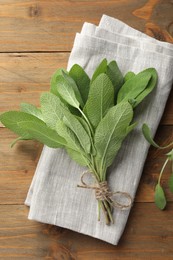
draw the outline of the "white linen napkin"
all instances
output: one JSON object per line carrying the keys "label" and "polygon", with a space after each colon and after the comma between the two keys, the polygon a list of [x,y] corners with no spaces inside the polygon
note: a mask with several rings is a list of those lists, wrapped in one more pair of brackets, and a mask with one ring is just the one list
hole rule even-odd
{"label": "white linen napkin", "polygon": [[[81,33],[77,33],[69,60],[68,65],[69,70],[74,63],[80,64],[91,77],[94,70],[103,58],[107,58],[109,61],[116,60],[121,70],[124,74],[128,71],[133,71],[136,73],[148,67],[153,67],[157,70],[159,77],[157,88],[137,107],[135,121],[138,121],[138,126],[126,139],[113,164],[110,169],[109,184],[112,191],[120,191],[129,192],[134,199],[148,150],[149,145],[142,136],[141,127],[144,122],[150,125],[154,136],[156,131],[165,107],[166,102],[172,86],[173,78],[173,46],[168,43],[163,43],[152,38],[144,34],[113,18],[103,15],[98,27],[91,25],[85,23]],[[84,168],[79,166],[69,158],[65,151],[61,149],[54,149],[44,146],[34,177],[25,202],[26,205],[30,206],[29,218],[38,221],[63,227],[104,240],[112,244],[117,245],[125,227],[130,210],[121,210],[115,208],[114,213],[115,224],[108,226],[103,221],[97,222],[97,203],[93,191],[76,187],[80,182],[80,178]]]}

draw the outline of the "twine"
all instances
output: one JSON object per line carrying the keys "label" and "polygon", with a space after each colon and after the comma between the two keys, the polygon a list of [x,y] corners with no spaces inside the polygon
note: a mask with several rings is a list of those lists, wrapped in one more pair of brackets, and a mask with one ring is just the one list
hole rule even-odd
{"label": "twine", "polygon": [[[102,201],[106,200],[112,207],[116,207],[122,209],[122,210],[128,208],[132,205],[133,201],[133,200],[129,193],[120,191],[113,192],[109,189],[107,181],[98,182],[99,181],[95,178],[96,182],[97,181],[97,185],[95,186],[87,184],[84,180],[84,176],[87,174],[91,174],[91,172],[87,171],[85,171],[81,176],[81,181],[82,185],[77,185],[77,187],[91,189],[95,190],[95,196],[97,200],[101,200]],[[123,195],[128,201],[128,203],[124,204],[119,202],[114,198],[113,197],[118,194],[121,195]],[[94,175],[91,176],[95,177]]]}

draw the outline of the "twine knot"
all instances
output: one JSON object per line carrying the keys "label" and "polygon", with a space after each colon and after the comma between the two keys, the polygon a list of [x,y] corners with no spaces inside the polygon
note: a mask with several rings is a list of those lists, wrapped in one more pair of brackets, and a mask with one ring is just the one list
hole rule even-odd
{"label": "twine knot", "polygon": [[103,181],[103,182],[98,183],[98,187],[95,187],[95,195],[97,200],[103,200],[101,201],[108,199],[106,198],[111,196],[111,193],[108,187],[108,185],[107,181]]}
{"label": "twine knot", "polygon": [[[123,209],[130,208],[128,207],[132,206],[133,200],[130,194],[126,192],[119,191],[113,192],[109,189],[107,181],[98,182],[98,181],[95,177],[95,179],[97,182],[95,186],[87,184],[84,180],[84,176],[87,174],[91,174],[91,172],[87,171],[85,171],[81,176],[81,181],[82,185],[77,185],[77,187],[91,189],[95,190],[95,196],[97,200],[106,201],[113,207],[117,207],[123,210]],[[127,203],[122,203],[118,201],[115,197],[117,195],[119,195],[124,197],[127,201]]]}

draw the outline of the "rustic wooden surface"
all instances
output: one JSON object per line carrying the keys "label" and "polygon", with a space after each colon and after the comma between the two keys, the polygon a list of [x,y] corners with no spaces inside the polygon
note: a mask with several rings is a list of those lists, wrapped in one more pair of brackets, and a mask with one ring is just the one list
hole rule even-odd
{"label": "rustic wooden surface", "polygon": [[[113,246],[93,238],[61,228],[27,220],[28,208],[23,204],[43,146],[35,141],[20,142],[12,149],[8,146],[16,136],[1,125],[0,133],[0,259],[62,259],[66,260],[75,259],[83,260],[146,259],[173,259],[173,195],[168,191],[166,183],[170,172],[170,166],[166,168],[163,182],[169,202],[166,210],[162,213],[156,208],[153,202],[154,187],[158,177],[158,173],[164,161],[164,152],[151,148],[148,155],[134,205],[125,231],[118,246]],[[50,77],[57,67],[65,67],[67,62],[76,32],[80,30],[84,21],[91,22],[97,24],[103,13],[119,18],[128,24],[158,39],[173,43],[173,0],[111,0],[107,1],[101,0],[66,1],[26,0],[0,0],[0,7],[0,112],[12,109],[18,109],[20,102],[24,101],[33,103],[37,105],[40,93],[48,90]],[[155,139],[161,144],[165,144],[173,138],[173,91],[169,99]]]}

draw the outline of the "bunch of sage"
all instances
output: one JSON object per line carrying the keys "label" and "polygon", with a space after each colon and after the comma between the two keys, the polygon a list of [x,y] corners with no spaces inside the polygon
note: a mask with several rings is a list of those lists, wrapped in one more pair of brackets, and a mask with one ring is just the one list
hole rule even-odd
{"label": "bunch of sage", "polygon": [[[110,191],[107,185],[107,169],[112,163],[121,146],[123,141],[126,137],[136,126],[136,122],[132,122],[134,115],[134,110],[139,104],[154,88],[157,82],[157,71],[153,68],[148,68],[137,74],[129,71],[124,77],[115,61],[108,62],[105,58],[98,66],[90,79],[81,66],[77,64],[73,65],[69,72],[63,69],[59,69],[52,75],[50,91],[42,94],[40,100],[40,107],[38,108],[33,105],[26,103],[21,103],[21,111],[9,111],[0,115],[0,122],[20,136],[12,143],[12,147],[18,140],[26,140],[35,139],[52,148],[64,148],[72,159],[79,164],[88,168],[88,172],[95,178],[96,186],[92,187],[96,192],[98,204],[98,219],[100,219],[100,213],[102,208],[107,225],[113,221],[112,213],[114,206],[121,206],[120,202],[115,203],[112,197],[114,193]],[[83,187],[88,187],[82,178]],[[127,198],[131,196],[122,192]]]}
{"label": "bunch of sage", "polygon": [[[168,186],[171,192],[173,193],[173,149],[172,149],[167,153],[166,154],[166,158],[164,163],[161,169],[159,176],[158,181],[155,188],[154,200],[157,207],[162,210],[165,209],[167,202],[164,190],[161,183],[161,179],[163,175],[166,165],[167,167],[168,162],[171,162],[172,166],[171,173],[170,177],[168,181]],[[153,140],[150,128],[149,127],[147,124],[143,124],[142,128],[143,134],[146,140],[153,146],[158,149],[163,149],[163,150],[171,147],[172,145],[173,147],[173,142],[165,146],[160,146]]]}

